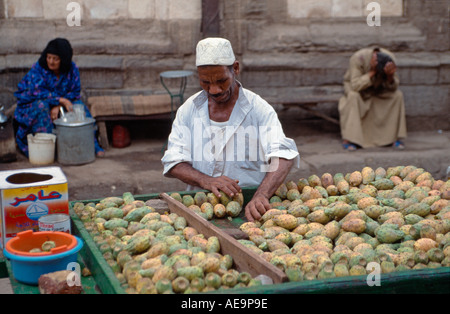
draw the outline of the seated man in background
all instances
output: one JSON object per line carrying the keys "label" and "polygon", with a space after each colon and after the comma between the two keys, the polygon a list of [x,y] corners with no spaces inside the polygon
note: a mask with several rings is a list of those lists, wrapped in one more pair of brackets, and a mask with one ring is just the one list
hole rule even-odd
{"label": "seated man in background", "polygon": [[388,50],[380,48],[365,48],[356,52],[350,59],[349,67],[344,76],[344,89],[345,95],[340,100],[338,108],[340,116],[340,124],[344,150],[355,151],[358,146],[365,148],[390,145],[398,149],[404,149],[404,143],[400,140],[407,137],[404,100],[402,92],[398,90],[399,79],[396,73],[397,68],[394,55]]}

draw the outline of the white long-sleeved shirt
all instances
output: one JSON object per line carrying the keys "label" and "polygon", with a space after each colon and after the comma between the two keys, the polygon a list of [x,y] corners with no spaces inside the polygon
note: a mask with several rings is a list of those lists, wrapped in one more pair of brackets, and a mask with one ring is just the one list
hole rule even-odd
{"label": "white long-sleeved shirt", "polygon": [[[168,147],[162,159],[164,168],[163,175],[170,177],[169,170],[179,163],[186,162],[192,165],[194,169],[213,177],[224,175],[239,181],[240,187],[251,186],[258,186],[262,181],[268,170],[269,160],[273,164],[276,157],[287,159],[295,159],[294,167],[299,167],[300,156],[295,142],[285,136],[281,124],[273,107],[255,93],[240,87],[238,99],[227,123],[219,123],[209,120],[208,101],[206,92],[201,91],[192,96],[178,109],[168,141]],[[188,185],[187,190],[199,189]]]}

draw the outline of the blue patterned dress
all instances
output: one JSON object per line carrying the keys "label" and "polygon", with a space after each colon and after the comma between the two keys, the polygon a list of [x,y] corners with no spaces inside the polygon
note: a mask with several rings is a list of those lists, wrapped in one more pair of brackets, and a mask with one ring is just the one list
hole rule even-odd
{"label": "blue patterned dress", "polygon": [[[17,99],[17,106],[15,112],[15,118],[18,123],[18,127],[16,135],[16,141],[20,150],[28,157],[28,150],[27,135],[31,133],[52,133],[54,128],[50,113],[52,108],[59,105],[59,99],[62,97],[68,99],[74,104],[83,104],[85,108],[86,116],[91,118],[92,116],[87,107],[81,100],[80,92],[81,88],[79,70],[73,61],[71,69],[68,73],[62,74],[58,78],[51,70],[47,70],[40,66],[39,62],[36,62],[18,85],[18,90],[13,94]],[[95,143],[95,152],[103,151],[94,135]]]}

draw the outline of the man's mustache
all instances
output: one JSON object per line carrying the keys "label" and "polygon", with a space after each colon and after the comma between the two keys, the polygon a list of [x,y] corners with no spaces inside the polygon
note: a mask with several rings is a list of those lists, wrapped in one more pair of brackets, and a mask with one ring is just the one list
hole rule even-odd
{"label": "man's mustache", "polygon": [[214,94],[208,94],[213,98],[218,98],[224,95],[225,95],[225,91],[224,93]]}

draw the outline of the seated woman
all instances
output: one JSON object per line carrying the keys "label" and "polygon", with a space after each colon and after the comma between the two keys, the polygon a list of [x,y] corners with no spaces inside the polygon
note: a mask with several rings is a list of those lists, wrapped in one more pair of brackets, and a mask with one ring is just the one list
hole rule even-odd
{"label": "seated woman", "polygon": [[[28,150],[27,135],[31,133],[52,133],[54,126],[53,121],[58,118],[61,106],[67,111],[73,111],[73,104],[83,104],[85,108],[86,116],[92,119],[92,116],[88,109],[81,100],[80,91],[81,87],[80,82],[80,77],[78,68],[72,60],[73,52],[72,48],[68,40],[61,38],[57,38],[50,41],[42,53],[40,59],[36,62],[18,85],[18,90],[13,94],[17,99],[17,106],[15,112],[15,119],[19,125],[16,134],[16,141],[20,150],[28,157]],[[99,144],[94,133],[95,151],[97,157],[103,157],[105,153]]]}

